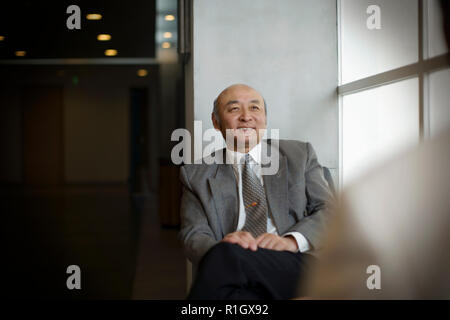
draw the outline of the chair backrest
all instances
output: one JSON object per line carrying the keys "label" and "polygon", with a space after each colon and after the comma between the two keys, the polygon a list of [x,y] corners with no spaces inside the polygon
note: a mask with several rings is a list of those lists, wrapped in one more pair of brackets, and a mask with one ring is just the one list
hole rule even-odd
{"label": "chair backrest", "polygon": [[333,194],[335,195],[336,192],[334,182],[330,171],[329,168],[325,167],[323,167],[323,170],[324,176]]}

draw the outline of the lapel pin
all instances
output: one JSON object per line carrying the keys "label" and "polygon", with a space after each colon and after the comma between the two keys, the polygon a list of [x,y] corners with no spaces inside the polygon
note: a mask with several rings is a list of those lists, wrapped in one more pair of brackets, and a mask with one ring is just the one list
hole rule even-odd
{"label": "lapel pin", "polygon": [[257,202],[252,202],[252,203],[246,206],[245,208],[253,207],[257,205]]}

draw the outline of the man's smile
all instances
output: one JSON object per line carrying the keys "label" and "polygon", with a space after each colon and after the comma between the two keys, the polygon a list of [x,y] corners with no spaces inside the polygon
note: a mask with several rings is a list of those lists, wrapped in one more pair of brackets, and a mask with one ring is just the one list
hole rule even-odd
{"label": "man's smile", "polygon": [[257,129],[254,127],[239,127],[235,130],[238,130],[245,133],[252,131],[254,131]]}

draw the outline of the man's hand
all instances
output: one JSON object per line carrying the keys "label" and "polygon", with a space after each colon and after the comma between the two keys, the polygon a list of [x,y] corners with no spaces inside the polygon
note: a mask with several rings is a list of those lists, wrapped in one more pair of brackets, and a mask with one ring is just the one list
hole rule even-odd
{"label": "man's hand", "polygon": [[257,245],[256,239],[248,232],[242,231],[238,231],[226,235],[222,240],[222,242],[226,242],[240,245],[241,247],[245,249],[249,249],[253,251],[256,251],[258,246]]}
{"label": "man's hand", "polygon": [[258,247],[263,248],[279,251],[285,251],[298,252],[298,247],[297,242],[293,236],[281,237],[277,235],[268,233],[264,233],[257,238],[256,241]]}

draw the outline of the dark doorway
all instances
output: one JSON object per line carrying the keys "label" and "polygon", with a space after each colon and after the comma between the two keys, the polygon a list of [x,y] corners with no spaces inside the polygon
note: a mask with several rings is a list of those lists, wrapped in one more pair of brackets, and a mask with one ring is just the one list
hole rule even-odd
{"label": "dark doorway", "polygon": [[63,87],[54,87],[40,86],[38,87],[25,87],[23,94],[23,165],[24,181],[25,185],[36,186],[55,186],[63,183],[63,126],[62,121]]}
{"label": "dark doorway", "polygon": [[148,100],[148,92],[147,88],[131,88],[130,92],[130,169],[129,184],[131,193],[139,193],[143,192],[147,183],[147,170],[148,156],[147,152],[148,148],[147,118]]}

